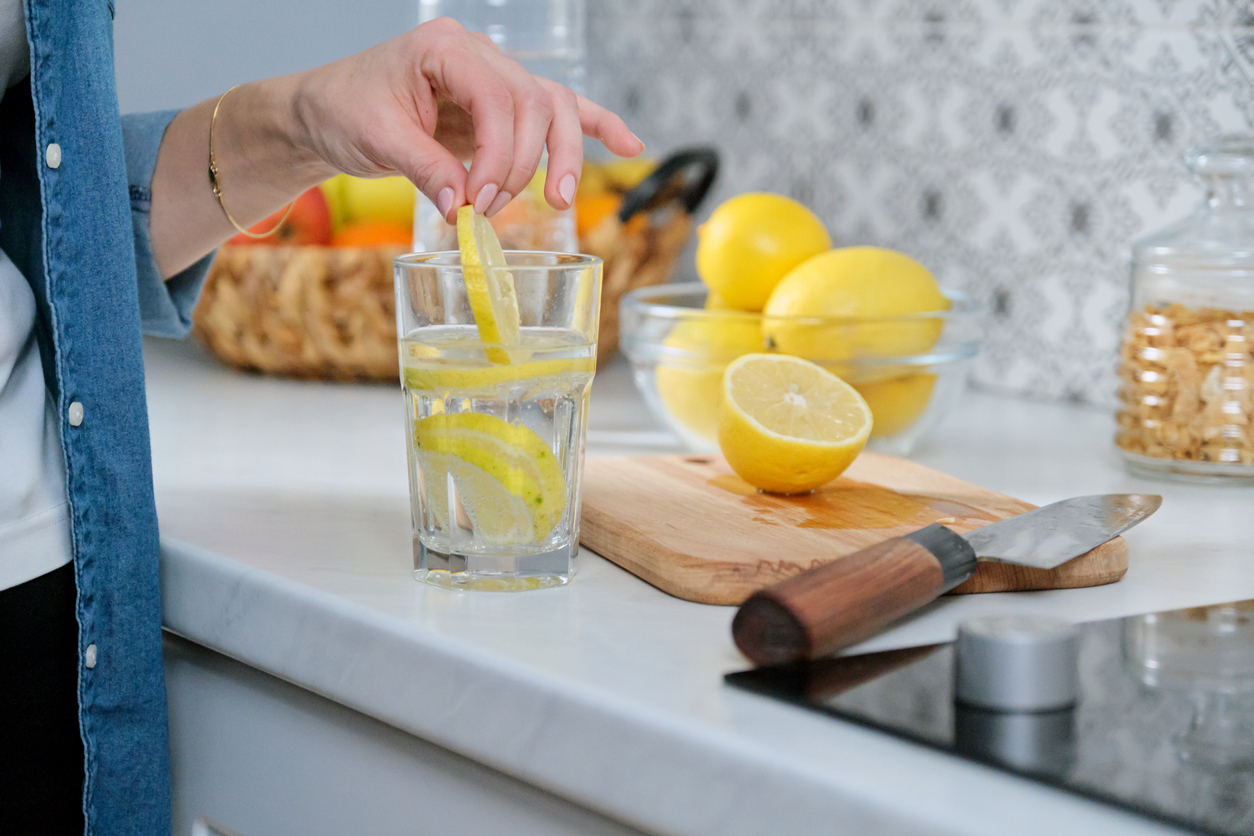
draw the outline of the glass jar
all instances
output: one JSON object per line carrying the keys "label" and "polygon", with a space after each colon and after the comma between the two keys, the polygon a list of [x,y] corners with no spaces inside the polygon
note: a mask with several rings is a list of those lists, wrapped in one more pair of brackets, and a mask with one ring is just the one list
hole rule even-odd
{"label": "glass jar", "polygon": [[1206,182],[1206,198],[1200,209],[1184,220],[1134,244],[1132,302],[1121,351],[1117,446],[1129,471],[1140,476],[1164,476],[1190,481],[1254,485],[1254,135],[1229,135],[1192,152],[1187,161],[1192,171]]}

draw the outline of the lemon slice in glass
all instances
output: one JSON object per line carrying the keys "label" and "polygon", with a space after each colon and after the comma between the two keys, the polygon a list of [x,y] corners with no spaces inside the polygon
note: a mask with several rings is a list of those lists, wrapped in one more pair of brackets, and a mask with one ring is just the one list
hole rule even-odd
{"label": "lemon slice in glass", "polygon": [[486,542],[497,545],[526,544],[536,539],[535,521],[525,501],[484,471],[455,456],[444,454],[419,452],[430,508],[440,529],[450,530],[450,512],[453,520],[458,519],[458,509],[450,507],[449,480],[455,484],[461,507],[477,535]]}
{"label": "lemon slice in glass", "polygon": [[530,380],[550,388],[557,388],[566,376],[585,377],[595,373],[595,361],[591,356],[542,360],[530,360],[513,365],[465,366],[448,364],[435,360],[430,361],[418,360],[404,366],[402,373],[406,386],[412,390],[425,391],[455,391],[459,393],[489,391],[503,385],[524,383]]}
{"label": "lemon slice in glass", "polygon": [[[522,545],[543,541],[557,526],[565,510],[566,493],[561,464],[546,442],[527,426],[517,426],[495,416],[478,413],[435,414],[414,422],[414,446],[424,466],[424,481],[429,483],[452,475],[461,499],[478,532],[489,542]],[[518,525],[519,514],[525,514],[529,526]],[[447,496],[444,492],[444,505],[447,510]],[[433,504],[440,498],[432,494]],[[499,520],[492,515],[503,514]]]}
{"label": "lemon slice in glass", "polygon": [[497,236],[486,217],[475,212],[473,206],[465,205],[458,210],[457,233],[464,281],[477,328],[490,362],[503,365],[511,363],[511,348],[518,345],[520,337],[520,317],[514,283]]}
{"label": "lemon slice in glass", "polygon": [[748,483],[766,492],[794,494],[810,492],[840,475],[862,451],[872,430],[872,414],[862,396],[847,383],[814,363],[797,357],[773,354],[748,354],[732,362],[724,372],[718,436],[721,451],[733,470]]}

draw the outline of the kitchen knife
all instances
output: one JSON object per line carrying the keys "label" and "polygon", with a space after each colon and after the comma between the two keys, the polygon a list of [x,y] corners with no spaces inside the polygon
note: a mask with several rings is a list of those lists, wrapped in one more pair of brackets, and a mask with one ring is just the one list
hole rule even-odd
{"label": "kitchen knife", "polygon": [[1158,495],[1113,494],[1078,497],[1056,502],[962,534],[937,523],[815,567],[753,594],[739,608],[731,626],[736,646],[758,665],[778,664],[825,655],[869,638],[897,619],[921,607],[971,577],[979,559],[1001,561],[1049,570],[1097,547],[1139,523],[1159,508],[1163,499]]}

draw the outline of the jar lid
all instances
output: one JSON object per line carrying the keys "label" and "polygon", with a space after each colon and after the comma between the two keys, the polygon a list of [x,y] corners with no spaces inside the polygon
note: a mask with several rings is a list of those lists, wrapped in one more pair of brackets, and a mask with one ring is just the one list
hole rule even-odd
{"label": "jar lid", "polygon": [[1186,158],[1187,164],[1194,173],[1203,176],[1247,176],[1254,175],[1254,134],[1242,133],[1235,133],[1221,136],[1190,151]]}

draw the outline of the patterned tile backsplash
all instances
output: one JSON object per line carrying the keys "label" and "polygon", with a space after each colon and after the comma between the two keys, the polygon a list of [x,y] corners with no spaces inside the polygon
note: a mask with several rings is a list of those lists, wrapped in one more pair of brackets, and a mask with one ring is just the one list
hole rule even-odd
{"label": "patterned tile backsplash", "polygon": [[942,284],[974,292],[989,308],[989,331],[972,379],[980,385],[1049,397],[1113,404],[1118,340],[1128,304],[1131,241],[1189,213],[1203,195],[1181,162],[1187,148],[1218,133],[1250,130],[1254,123],[1254,2],[1247,0],[789,0],[588,0],[588,88],[591,96],[622,113],[655,153],[694,143],[713,143],[724,153],[724,167],[712,203],[746,190],[779,190],[808,204],[824,219],[838,244],[869,243],[901,249],[931,267]]}

